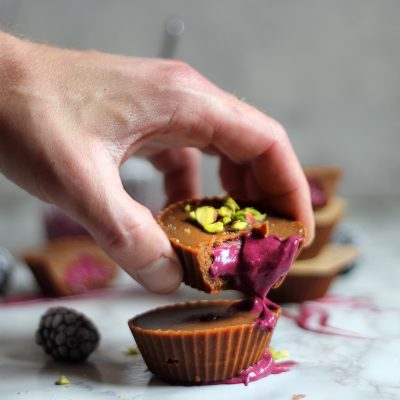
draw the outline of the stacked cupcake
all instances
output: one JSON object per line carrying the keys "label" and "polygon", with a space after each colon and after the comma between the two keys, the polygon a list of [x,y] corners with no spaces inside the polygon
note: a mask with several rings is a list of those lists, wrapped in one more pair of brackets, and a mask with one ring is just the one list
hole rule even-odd
{"label": "stacked cupcake", "polygon": [[305,231],[301,222],[272,217],[263,209],[254,204],[238,203],[231,198],[211,198],[175,203],[161,212],[158,221],[168,236],[182,262],[184,270],[184,283],[208,293],[217,293],[228,288],[242,291],[244,300],[212,300],[183,303],[156,309],[137,316],[129,321],[129,326],[149,370],[168,381],[196,384],[213,383],[246,383],[271,373],[274,366],[269,350],[269,343],[280,314],[280,308],[267,298],[268,291],[279,284],[288,271],[301,248],[304,239]]}
{"label": "stacked cupcake", "polygon": [[304,248],[281,286],[270,294],[271,299],[278,302],[300,302],[315,299],[323,296],[327,291],[336,277],[355,261],[358,255],[358,250],[355,245],[332,243],[332,235],[344,216],[346,209],[346,202],[344,198],[337,196],[336,191],[342,177],[341,168],[328,166],[306,167],[304,170],[309,183],[316,226],[314,242],[308,248]]}

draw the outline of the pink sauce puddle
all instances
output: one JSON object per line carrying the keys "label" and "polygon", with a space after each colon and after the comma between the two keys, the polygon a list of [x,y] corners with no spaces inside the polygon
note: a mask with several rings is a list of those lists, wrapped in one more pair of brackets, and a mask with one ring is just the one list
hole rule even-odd
{"label": "pink sauce puddle", "polygon": [[274,361],[268,349],[262,359],[256,364],[249,367],[241,372],[238,376],[227,379],[220,381],[214,383],[217,384],[237,384],[242,383],[247,386],[249,383],[257,380],[272,374],[278,374],[283,373],[289,371],[297,363],[293,361],[288,361],[278,362]]}
{"label": "pink sauce puddle", "polygon": [[364,309],[379,313],[379,308],[369,303],[366,299],[356,298],[342,298],[334,296],[329,296],[313,301],[305,302],[301,304],[297,313],[287,310],[282,310],[282,315],[293,320],[300,328],[320,334],[332,335],[363,339],[373,340],[375,338],[338,328],[329,325],[330,312],[327,306],[343,306],[352,309]]}
{"label": "pink sauce puddle", "polygon": [[111,271],[107,266],[93,258],[88,254],[82,254],[76,261],[69,266],[65,274],[64,279],[65,284],[69,286],[75,293],[84,292],[92,288],[105,283],[111,276]]}

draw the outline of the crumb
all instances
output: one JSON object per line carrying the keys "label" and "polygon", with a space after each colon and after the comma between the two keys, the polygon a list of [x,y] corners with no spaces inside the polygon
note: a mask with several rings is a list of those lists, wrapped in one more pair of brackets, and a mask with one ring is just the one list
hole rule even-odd
{"label": "crumb", "polygon": [[64,375],[61,375],[55,382],[56,385],[68,385],[70,384],[70,380]]}
{"label": "crumb", "polygon": [[300,400],[306,397],[306,395],[304,394],[294,394],[293,396],[292,394],[291,400]]}
{"label": "crumb", "polygon": [[191,232],[191,229],[189,228],[184,228],[184,232],[188,234],[192,233]]}
{"label": "crumb", "polygon": [[128,347],[128,348],[125,354],[128,355],[130,355],[135,356],[140,354],[140,352],[138,348],[136,347]]}
{"label": "crumb", "polygon": [[285,359],[289,358],[289,353],[288,351],[284,349],[280,350],[277,350],[271,346],[270,349],[270,353],[274,361],[278,361],[282,359]]}

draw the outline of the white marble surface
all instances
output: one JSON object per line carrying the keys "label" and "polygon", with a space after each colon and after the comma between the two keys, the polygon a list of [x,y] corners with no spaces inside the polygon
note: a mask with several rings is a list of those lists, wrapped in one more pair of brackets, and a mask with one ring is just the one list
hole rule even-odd
{"label": "white marble surface", "polygon": [[[155,306],[204,295],[184,287],[172,296],[149,295],[133,283],[127,287],[123,277],[124,287],[96,298],[61,300],[10,306],[0,306],[0,399],[8,399],[132,399],[208,399],[220,397],[235,399],[265,399],[290,400],[294,394],[305,394],[307,399],[363,399],[400,399],[400,298],[398,294],[400,252],[398,246],[398,225],[400,210],[398,199],[354,199],[351,203],[346,223],[360,233],[362,256],[356,268],[348,274],[339,278],[331,289],[331,293],[345,297],[364,297],[370,303],[381,307],[380,311],[350,308],[344,305],[331,308],[331,324],[373,338],[363,339],[322,335],[300,329],[289,319],[282,317],[273,338],[273,345],[278,349],[287,349],[290,353],[290,358],[298,363],[290,372],[265,378],[246,387],[242,385],[228,385],[195,387],[171,386],[154,377],[148,372],[140,356],[128,356],[124,353],[128,347],[134,344],[126,322],[132,315]],[[64,304],[76,308],[90,316],[97,324],[102,336],[101,344],[88,363],[77,367],[52,362],[33,341],[40,315],[53,304]],[[15,276],[15,290],[29,291],[29,284],[16,281],[28,277],[21,271]],[[68,376],[72,383],[67,387],[55,386],[54,382],[61,374]]]}

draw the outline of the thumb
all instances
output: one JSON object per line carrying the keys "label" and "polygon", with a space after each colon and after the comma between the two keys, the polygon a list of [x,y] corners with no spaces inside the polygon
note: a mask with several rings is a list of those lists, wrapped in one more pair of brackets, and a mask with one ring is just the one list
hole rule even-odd
{"label": "thumb", "polygon": [[124,190],[117,169],[108,172],[112,176],[107,176],[107,170],[103,168],[85,181],[86,185],[80,185],[80,195],[78,199],[75,193],[72,212],[77,220],[83,224],[102,248],[131,276],[150,291],[160,293],[168,293],[174,291],[182,281],[182,268],[176,255],[166,235],[157,223],[148,209],[131,198]]}

